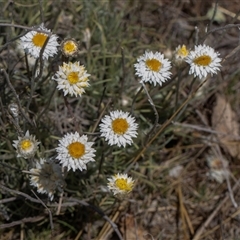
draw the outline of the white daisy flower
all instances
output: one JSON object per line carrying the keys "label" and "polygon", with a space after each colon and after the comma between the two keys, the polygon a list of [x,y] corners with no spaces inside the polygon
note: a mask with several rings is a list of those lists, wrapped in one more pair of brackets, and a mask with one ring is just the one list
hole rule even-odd
{"label": "white daisy flower", "polygon": [[65,39],[61,44],[61,50],[63,54],[67,57],[71,57],[76,55],[78,54],[79,46],[77,42],[73,39]]}
{"label": "white daisy flower", "polygon": [[[20,38],[22,47],[26,50],[25,51],[35,58],[39,58],[40,56],[40,52],[45,42],[48,37],[48,34],[39,32],[33,30],[29,32],[22,37]],[[44,49],[42,56],[43,59],[48,59],[48,57],[52,57],[53,56],[57,53],[58,49],[57,48],[59,45],[57,41],[58,36],[54,34],[53,33],[52,35],[50,30],[45,28],[43,24],[41,24],[38,28],[38,30],[42,30],[46,32],[49,32],[50,36],[48,41]]]}
{"label": "white daisy flower", "polygon": [[128,112],[125,112],[117,110],[115,111],[110,112],[110,115],[106,115],[102,120],[100,125],[100,130],[101,134],[109,144],[109,145],[113,145],[117,144],[120,148],[121,145],[125,147],[127,143],[128,144],[131,145],[133,141],[132,142],[132,138],[137,136],[137,129],[138,125],[139,124],[135,123],[135,118],[130,116]]}
{"label": "white daisy flower", "polygon": [[159,52],[154,53],[152,52],[145,52],[145,54],[144,54],[137,59],[138,63],[134,64],[134,66],[136,71],[136,75],[140,77],[141,79],[140,83],[144,82],[148,82],[151,84],[153,83],[155,87],[157,83],[161,86],[163,82],[170,78],[171,72],[169,71],[171,67],[171,64],[169,60],[165,59],[164,60],[164,55]]}
{"label": "white daisy flower", "polygon": [[57,189],[61,191],[62,191],[62,189],[65,185],[64,179],[62,175],[61,167],[57,164],[52,161],[46,161],[45,159],[41,158],[39,163],[38,161],[36,164],[36,168],[34,168],[30,169],[31,174],[30,179],[30,185],[31,185],[37,188],[38,193],[44,194],[48,194],[48,195],[51,201],[52,200],[54,196],[54,194]]}
{"label": "white daisy flower", "polygon": [[177,64],[181,64],[184,59],[188,56],[189,52],[185,45],[179,45],[175,50],[174,55],[174,59]]}
{"label": "white daisy flower", "polygon": [[197,47],[196,45],[194,51],[190,51],[189,55],[187,56],[185,60],[190,66],[189,74],[194,74],[194,77],[198,77],[201,79],[206,77],[208,73],[215,74],[220,70],[219,67],[221,67],[221,58],[218,57],[220,54],[210,47],[205,45],[198,45]]}
{"label": "white daisy flower", "polygon": [[78,132],[74,132],[76,133],[68,133],[60,140],[58,141],[60,142],[56,150],[58,153],[57,159],[59,160],[63,167],[67,167],[68,171],[71,169],[74,171],[78,169],[82,171],[83,169],[87,169],[86,164],[89,162],[96,161],[92,158],[96,155],[94,154],[95,150],[91,146],[95,143],[91,142],[87,142],[88,139],[86,135],[84,135],[80,136]]}
{"label": "white daisy flower", "polygon": [[134,186],[134,180],[132,180],[132,178],[127,176],[127,174],[119,174],[119,173],[109,178],[108,177],[108,182],[109,181],[107,185],[109,190],[113,192],[114,195],[124,195],[132,191],[132,190]]}
{"label": "white daisy flower", "polygon": [[56,87],[60,90],[63,90],[65,96],[68,94],[77,96],[77,95],[81,96],[81,94],[85,92],[84,88],[88,87],[90,84],[88,83],[90,74],[87,73],[84,66],[80,65],[79,61],[74,63],[68,62],[70,63],[63,63],[63,66],[59,66],[59,71],[54,75],[52,79],[56,81],[57,81],[58,86]]}
{"label": "white daisy flower", "polygon": [[228,161],[224,159],[217,158],[212,156],[208,156],[207,159],[208,165],[210,169],[209,173],[207,175],[211,177],[213,179],[220,183],[222,183],[230,173],[228,167]]}
{"label": "white daisy flower", "polygon": [[17,152],[17,157],[21,157],[26,158],[24,159],[30,158],[34,156],[38,148],[38,145],[41,143],[36,141],[35,136],[29,134],[29,131],[27,131],[23,137],[18,137],[18,140],[14,140],[13,142],[13,146],[16,148]]}

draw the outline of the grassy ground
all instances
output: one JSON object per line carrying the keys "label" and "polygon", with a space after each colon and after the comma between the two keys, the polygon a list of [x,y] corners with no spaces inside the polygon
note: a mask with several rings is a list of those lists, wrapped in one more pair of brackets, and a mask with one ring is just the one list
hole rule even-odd
{"label": "grassy ground", "polygon": [[[213,21],[214,9],[211,4],[216,1],[181,1],[153,0],[149,1],[127,0],[38,1],[34,0],[0,2],[1,9],[0,30],[0,67],[5,70],[20,100],[21,105],[29,118],[35,123],[31,126],[20,114],[19,124],[24,131],[29,130],[41,143],[37,157],[54,158],[58,141],[65,133],[77,131],[88,135],[96,150],[96,162],[88,165],[87,171],[69,172],[65,179],[66,185],[63,194],[57,193],[50,203],[46,195],[37,194],[38,199],[31,190],[37,191],[29,185],[29,176],[21,171],[29,169],[30,163],[25,159],[17,157],[11,142],[18,137],[16,128],[9,112],[9,104],[16,103],[16,98],[2,71],[0,78],[0,190],[0,239],[75,239],[91,240],[119,239],[116,229],[120,232],[124,239],[207,239],[240,239],[239,226],[239,192],[238,180],[240,176],[239,165],[239,122],[240,118],[239,77],[239,17],[235,15],[240,11],[238,1],[219,0]],[[50,60],[39,81],[35,83],[33,90],[23,54],[18,49],[18,39],[25,31],[18,27],[3,26],[4,22],[30,27],[42,22],[62,39],[70,37],[80,42],[80,55],[75,59],[84,64],[91,75],[90,86],[82,97],[63,97],[62,91],[57,91],[55,83],[50,79],[63,61],[60,55]],[[171,79],[162,86],[147,85],[149,97],[141,88],[133,66],[137,58],[147,50],[162,52],[171,60],[176,46],[184,44],[190,49],[194,49],[194,44],[203,42],[218,51],[223,59],[219,75],[209,76],[204,84],[189,75],[187,65],[180,68],[173,66]],[[139,124],[138,137],[134,140],[134,144],[125,148],[111,147],[100,137],[98,124],[104,114],[117,109],[132,112]],[[125,171],[136,180],[135,189],[123,200],[116,198],[106,190],[107,178],[116,173]],[[210,167],[208,162],[210,158],[223,158],[228,161],[230,175],[220,183],[210,176],[216,170],[223,170],[222,166]],[[150,95],[159,115],[159,121],[155,125],[156,115],[149,100]],[[117,224],[112,227],[109,222]]]}

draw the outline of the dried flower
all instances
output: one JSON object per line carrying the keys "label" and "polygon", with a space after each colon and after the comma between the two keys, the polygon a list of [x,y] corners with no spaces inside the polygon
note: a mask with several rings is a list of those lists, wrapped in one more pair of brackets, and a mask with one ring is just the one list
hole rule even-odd
{"label": "dried flower", "polygon": [[229,174],[228,163],[228,161],[222,158],[222,159],[211,156],[208,156],[207,159],[208,164],[210,169],[210,171],[208,175],[215,180],[220,183],[222,183],[226,178]]}
{"label": "dried flower", "polygon": [[54,194],[57,189],[61,191],[65,184],[63,176],[62,177],[61,167],[57,164],[50,160],[48,161],[42,158],[39,160],[41,161],[36,163],[36,168],[29,169],[32,174],[30,177],[30,184],[35,187],[37,188],[38,193],[44,194],[48,194],[48,195],[51,201],[52,200],[54,196]]}
{"label": "dried flower", "polygon": [[112,191],[114,195],[124,195],[132,191],[132,190],[134,186],[134,180],[132,180],[132,178],[127,176],[127,174],[119,174],[119,173],[109,178],[108,179],[108,189]]}
{"label": "dried flower", "polygon": [[38,145],[41,143],[36,141],[35,136],[29,134],[29,131],[27,131],[24,137],[18,137],[18,140],[14,140],[13,142],[13,146],[16,148],[17,152],[17,157],[21,157],[26,158],[24,159],[30,158],[34,156],[38,148]]}
{"label": "dried flower", "polygon": [[64,56],[65,55],[67,57],[72,57],[77,55],[79,50],[79,46],[76,40],[72,39],[65,39],[61,44],[61,50]]}
{"label": "dried flower", "polygon": [[179,45],[175,50],[174,55],[174,59],[177,65],[178,63],[179,65],[184,61],[187,56],[188,56],[189,52],[185,45]]}

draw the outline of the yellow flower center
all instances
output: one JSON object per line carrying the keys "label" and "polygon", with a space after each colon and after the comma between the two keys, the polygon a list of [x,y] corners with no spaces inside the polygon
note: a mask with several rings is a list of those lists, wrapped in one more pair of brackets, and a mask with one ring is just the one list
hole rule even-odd
{"label": "yellow flower center", "polygon": [[33,36],[32,40],[33,44],[37,47],[43,47],[44,44],[47,38],[47,35],[42,33],[37,33]]}
{"label": "yellow flower center", "polygon": [[75,52],[77,48],[76,44],[72,41],[68,41],[64,43],[63,48],[63,49],[65,53],[74,53]]}
{"label": "yellow flower center", "polygon": [[208,66],[211,62],[212,60],[210,56],[206,55],[202,55],[202,56],[195,58],[193,61],[195,64],[203,66]]}
{"label": "yellow flower center", "polygon": [[75,84],[79,81],[78,72],[70,72],[67,77],[67,81],[68,80],[70,84]]}
{"label": "yellow flower center", "polygon": [[131,191],[132,189],[132,184],[128,184],[126,179],[122,178],[118,178],[120,179],[116,179],[115,183],[117,187],[121,190],[127,191]]}
{"label": "yellow flower center", "polygon": [[127,120],[122,118],[118,118],[112,121],[112,128],[114,132],[114,133],[119,134],[121,135],[125,133],[129,127],[129,125],[127,121],[125,121]]}
{"label": "yellow flower center", "polygon": [[78,158],[82,157],[85,153],[85,145],[79,142],[74,142],[70,144],[69,143],[68,149],[70,156],[74,158]]}
{"label": "yellow flower center", "polygon": [[147,59],[146,62],[147,67],[151,70],[157,72],[161,69],[162,65],[162,64],[159,60],[155,59]]}
{"label": "yellow flower center", "polygon": [[30,140],[26,139],[27,140],[22,140],[20,144],[21,149],[24,150],[29,150],[32,146],[32,142]]}
{"label": "yellow flower center", "polygon": [[189,52],[184,44],[178,51],[178,55],[185,57],[189,54]]}

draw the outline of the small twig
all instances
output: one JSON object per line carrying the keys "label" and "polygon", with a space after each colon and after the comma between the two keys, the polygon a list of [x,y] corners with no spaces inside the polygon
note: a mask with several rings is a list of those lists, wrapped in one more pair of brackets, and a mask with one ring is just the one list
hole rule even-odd
{"label": "small twig", "polygon": [[[4,108],[1,95],[3,93],[0,93],[0,106],[1,116],[3,120],[3,122],[6,122],[7,117],[6,116],[6,112]],[[4,128],[3,126],[2,130],[6,132],[5,126]]]}
{"label": "small twig", "polygon": [[25,233],[24,235],[25,232],[24,230],[25,226],[25,223],[22,223],[21,225],[20,236],[20,240],[24,240]]}
{"label": "small twig", "polygon": [[[80,204],[77,202],[62,202],[62,205],[60,206],[65,207],[70,207],[75,206]],[[59,206],[59,203],[57,203],[51,202],[53,203],[48,203],[47,206],[51,208],[53,207],[55,208]],[[92,197],[87,198],[83,199],[81,199],[81,201],[85,201],[86,202],[90,201],[94,199],[93,195]],[[63,199],[66,201],[69,199],[65,198]]]}
{"label": "small twig", "polygon": [[61,210],[63,199],[63,194],[65,193],[61,192],[60,195],[60,196],[57,209],[56,214],[57,215],[59,215]]}
{"label": "small twig", "polygon": [[229,58],[233,56],[235,54],[240,50],[240,45],[238,46],[231,51],[228,55],[224,57],[223,61],[224,61]]}
{"label": "small twig", "polygon": [[218,6],[218,1],[220,0],[216,0],[215,4],[214,5],[214,10],[211,20],[210,19],[209,30],[210,30],[212,26],[212,24],[215,18],[217,12]]}
{"label": "small twig", "polygon": [[226,25],[222,27],[215,28],[206,33],[202,41],[203,43],[209,35],[214,32],[223,30],[236,27],[240,27],[240,24],[230,24]]}
{"label": "small twig", "polygon": [[221,132],[216,131],[211,129],[210,127],[206,127],[194,125],[193,124],[181,123],[172,121],[172,124],[176,126],[179,126],[185,128],[189,128],[194,129],[198,131],[201,131],[209,133],[214,134],[225,136],[231,137],[235,139],[232,140],[238,141],[240,140],[240,136],[238,137],[228,134]]}
{"label": "small twig", "polygon": [[24,218],[20,220],[5,224],[1,224],[0,227],[0,229],[10,228],[17,225],[21,225],[21,224],[30,222],[31,223],[37,222],[42,220],[46,218],[46,216],[37,216],[39,217],[34,217]]}
{"label": "small twig", "polygon": [[218,10],[223,13],[233,18],[233,21],[238,20],[240,20],[240,16],[239,18],[240,11],[239,10],[237,14],[236,12],[236,14],[222,7],[218,6]]}
{"label": "small twig", "polygon": [[135,96],[134,97],[132,101],[131,112],[131,116],[133,113],[133,108],[136,100],[138,96],[142,91],[143,89],[143,84],[139,89]]}
{"label": "small twig", "polygon": [[51,32],[46,31],[41,29],[38,29],[37,26],[31,27],[29,27],[17,24],[7,23],[0,23],[0,26],[5,26],[19,28],[31,31],[34,31],[46,34],[49,36],[51,35]]}
{"label": "small twig", "polygon": [[[189,103],[187,103],[178,114],[175,119],[177,122],[178,120],[182,114],[183,112],[184,114],[186,107],[187,109],[188,104]],[[189,90],[190,88],[190,94],[189,92],[190,96],[193,90],[193,86],[196,79],[196,77],[194,77],[190,85]],[[203,81],[203,83],[200,88],[204,85],[206,81]]]}
{"label": "small twig", "polygon": [[[154,237],[149,233],[145,233],[144,232],[143,237],[148,236],[152,239],[150,240],[154,240]],[[148,237],[145,238],[148,239]]]}
{"label": "small twig", "polygon": [[[7,45],[7,66],[10,66],[10,60],[11,62],[10,57],[10,45]],[[9,10],[10,12],[9,17],[10,15],[10,20],[11,22],[15,21],[13,19],[14,14],[13,13],[13,4],[11,4]],[[10,28],[9,27],[6,31],[7,35],[6,33],[6,41],[7,43],[9,39],[12,35],[12,32]],[[9,68],[8,71],[10,71]]]}
{"label": "small twig", "polygon": [[[209,216],[201,226],[196,232],[192,240],[199,240],[201,237],[201,235],[203,232],[209,225],[212,220],[216,215],[223,205],[225,204],[229,197],[229,195],[227,195],[219,204],[216,208],[213,209],[215,209]],[[239,183],[237,182],[234,186],[232,190],[235,191],[238,187],[239,189]]]}
{"label": "small twig", "polygon": [[40,19],[43,24],[44,20],[43,7],[43,1],[41,0],[39,0],[39,5]]}
{"label": "small twig", "polygon": [[195,26],[195,45],[198,45],[199,39],[199,30],[197,26]]}
{"label": "small twig", "polygon": [[29,66],[28,57],[26,52],[24,52],[24,56],[26,65],[27,74],[29,81],[31,81],[30,70]]}
{"label": "small twig", "polygon": [[15,97],[16,98],[19,109],[24,118],[28,121],[31,126],[33,126],[33,124],[31,120],[29,118],[25,113],[21,105],[20,100],[16,92],[16,91],[11,83],[8,75],[5,69],[1,69],[1,73],[2,71],[4,75],[6,80],[7,80],[7,82]]}
{"label": "small twig", "polygon": [[122,95],[124,87],[125,77],[125,70],[126,72],[125,67],[125,59],[124,50],[125,49],[121,48],[122,63],[122,69],[123,73],[121,82],[120,93],[120,97],[122,100]]}
{"label": "small twig", "polygon": [[7,10],[8,6],[12,4],[13,2],[10,0],[8,0],[5,4],[5,6],[3,6],[2,13],[3,13]]}
{"label": "small twig", "polygon": [[34,92],[34,79],[35,79],[34,75],[35,75],[38,63],[38,58],[35,62],[34,70],[33,70],[31,79],[30,83],[31,81],[30,93],[30,97],[27,103],[27,104],[26,108],[28,112],[29,110],[30,104],[31,104]]}
{"label": "small twig", "polygon": [[120,240],[123,240],[123,238],[119,230],[118,229],[117,225],[113,222],[111,220],[103,211],[95,206],[91,205],[84,201],[74,198],[69,198],[66,200],[71,201],[77,202],[82,205],[93,209],[94,210],[106,220],[112,227],[118,236]]}
{"label": "small twig", "polygon": [[[223,157],[221,153],[221,151],[218,145],[216,145],[216,150],[215,155],[218,156],[222,163],[222,165],[224,169],[224,176],[226,180],[229,193],[230,198],[232,203],[235,208],[239,207],[238,206],[238,205],[235,200],[234,197],[233,193],[229,179],[229,173],[228,175],[229,170],[226,167],[223,161]],[[214,151],[215,151],[214,147],[213,150]]]}
{"label": "small twig", "polygon": [[39,173],[35,173],[30,171],[24,170],[23,170],[20,172],[27,174],[35,176],[40,176],[40,174]]}
{"label": "small twig", "polygon": [[[56,215],[59,215],[60,213],[63,201],[63,197],[64,193],[62,189],[62,192],[61,192],[58,204]],[[64,178],[64,167],[62,166],[61,170],[63,178]]]}
{"label": "small twig", "polygon": [[[116,210],[111,214],[110,218],[112,222],[115,222],[119,216],[121,211],[122,211],[126,202],[126,201],[121,202],[121,204],[119,204],[116,199],[115,199],[112,205],[112,208],[116,209],[115,204],[118,203],[118,205]],[[111,226],[110,224],[106,222],[98,233],[97,239],[95,240],[107,239],[109,235],[110,235],[112,231],[111,230]]]}
{"label": "small twig", "polygon": [[36,119],[37,119],[36,122],[38,123],[43,114],[44,114],[50,105],[51,103],[51,101],[53,97],[56,90],[56,87],[54,87],[52,92],[51,93],[47,103],[46,102],[45,106],[39,114]]}
{"label": "small twig", "polygon": [[178,101],[179,93],[181,78],[182,80],[181,76],[182,70],[181,72],[179,66],[177,69],[177,79],[178,77],[176,84],[176,96],[174,110],[175,111],[178,106]]}
{"label": "small twig", "polygon": [[54,228],[52,214],[50,210],[46,205],[37,195],[32,189],[31,191],[34,195],[46,209],[48,211],[49,215],[50,224],[51,228],[51,232],[53,235],[53,230]]}
{"label": "small twig", "polygon": [[225,175],[228,189],[230,198],[232,203],[235,208],[239,207],[238,206],[238,205],[235,200],[234,197],[233,193],[229,179],[229,176],[227,176],[226,171],[225,169]]}
{"label": "small twig", "polygon": [[19,136],[23,136],[23,131],[20,126],[18,120],[18,118],[14,118],[11,114],[9,114],[9,118],[12,123],[17,131]]}
{"label": "small twig", "polygon": [[146,94],[147,94],[148,100],[150,103],[154,111],[155,116],[155,120],[154,124],[152,128],[146,136],[145,141],[148,141],[148,139],[154,131],[156,128],[158,124],[159,119],[159,115],[155,106],[150,95],[149,94],[147,89],[144,83],[142,83],[142,85]]}
{"label": "small twig", "polygon": [[[187,239],[187,233],[188,231],[186,222],[187,220],[185,214],[185,207],[183,202],[183,198],[181,186],[180,181],[177,186],[176,191],[179,203],[179,209],[182,221],[181,221],[182,223],[184,235],[184,238]],[[190,229],[192,230],[192,228]],[[192,233],[192,231],[190,232]]]}
{"label": "small twig", "polygon": [[[37,203],[41,203],[47,210],[49,214],[51,229],[52,231],[54,228],[52,218],[52,214],[50,210],[48,208],[43,202],[42,200],[38,198],[38,196],[34,193],[33,189],[32,191],[34,195],[35,195],[37,199],[33,198],[27,194],[21,192],[16,190],[13,190],[4,186],[1,184],[0,183],[0,188],[6,191],[11,193],[12,194],[16,194],[24,197],[28,199],[33,202]],[[0,228],[12,227],[13,226],[21,224],[27,222],[29,222],[34,221],[32,220],[36,218],[26,218],[19,221],[13,222],[9,224],[4,224],[0,225]],[[39,221],[38,219],[37,221]]]}
{"label": "small twig", "polygon": [[[98,234],[97,240],[105,239],[109,239],[108,238],[107,236],[110,234],[111,226],[109,224],[105,223],[103,227],[99,233]],[[119,217],[120,213],[120,209],[118,209],[111,217],[111,221],[114,222],[115,222],[118,217]]]}
{"label": "small twig", "polygon": [[7,48],[9,44],[10,46],[10,44],[18,39],[26,34],[27,33],[21,33],[23,34],[19,34],[18,36],[11,39],[6,42],[5,44],[1,45],[0,49],[0,53],[6,46]]}
{"label": "small twig", "polygon": [[[0,165],[1,165],[10,169],[18,172],[19,173],[22,171],[17,168],[11,166],[3,162],[4,161],[0,161]],[[2,158],[0,159],[2,160]]]}
{"label": "small twig", "polygon": [[[48,35],[48,36],[45,41],[43,46],[42,47],[40,51],[39,59],[40,63],[39,69],[39,73],[35,79],[34,79],[36,82],[41,78],[43,71],[44,64],[43,55],[45,49],[49,40],[51,35]],[[34,73],[35,75],[35,70]]]}
{"label": "small twig", "polygon": [[91,133],[94,133],[96,129],[99,124],[99,123],[102,118],[102,117],[106,110],[108,106],[112,100],[111,98],[107,100],[109,101],[106,103],[106,105],[99,116],[92,129]]}
{"label": "small twig", "polygon": [[107,89],[105,83],[103,85],[103,89],[101,97],[97,108],[98,108],[97,112],[97,116],[98,116],[101,108],[101,105],[103,101],[103,99],[105,95],[106,89]]}
{"label": "small twig", "polygon": [[33,202],[38,203],[42,203],[37,199],[33,198],[27,194],[23,193],[19,191],[8,188],[5,186],[1,184],[0,183],[0,188],[6,191],[12,193],[10,194],[14,194],[19,195],[28,199]]}
{"label": "small twig", "polygon": [[0,204],[11,202],[16,200],[18,198],[16,197],[13,197],[9,198],[0,200]]}

